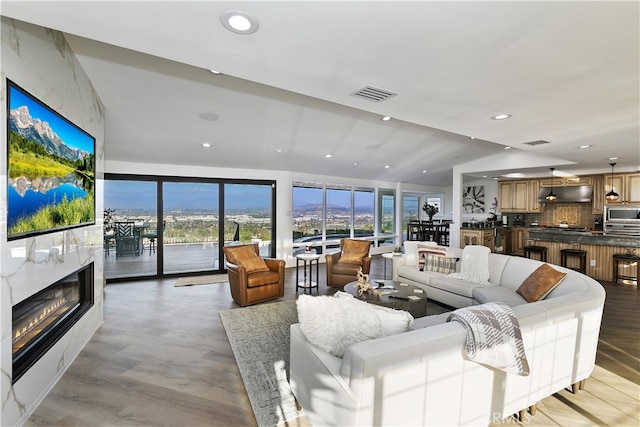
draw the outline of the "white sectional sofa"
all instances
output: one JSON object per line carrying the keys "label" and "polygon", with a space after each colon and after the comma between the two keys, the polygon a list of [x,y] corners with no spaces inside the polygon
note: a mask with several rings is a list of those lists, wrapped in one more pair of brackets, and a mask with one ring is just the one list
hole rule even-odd
{"label": "white sectional sofa", "polygon": [[[427,291],[428,297],[454,307],[460,307],[493,301],[509,305],[518,318],[530,371],[529,376],[519,376],[473,362],[463,356],[466,332],[459,322],[446,322],[448,314],[423,317],[414,321],[413,330],[353,344],[346,351],[343,358],[336,357],[308,343],[298,323],[291,326],[290,381],[295,395],[314,426],[389,425],[484,425],[536,407],[537,402],[565,388],[584,384],[594,367],[605,293],[600,283],[578,272],[553,265],[554,269],[568,273],[563,281],[544,299],[530,304],[515,291],[527,277],[543,263],[533,260],[496,254],[489,254],[489,287],[447,278],[445,273],[418,270],[412,249],[405,246],[406,255],[394,261],[394,279],[420,286]],[[446,256],[463,256],[459,249],[449,248]]]}

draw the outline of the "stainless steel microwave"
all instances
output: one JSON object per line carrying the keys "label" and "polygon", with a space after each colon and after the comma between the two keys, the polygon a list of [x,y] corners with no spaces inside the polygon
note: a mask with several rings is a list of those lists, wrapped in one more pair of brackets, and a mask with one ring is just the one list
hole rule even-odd
{"label": "stainless steel microwave", "polygon": [[640,224],[640,206],[605,206],[605,210],[604,223],[636,223]]}

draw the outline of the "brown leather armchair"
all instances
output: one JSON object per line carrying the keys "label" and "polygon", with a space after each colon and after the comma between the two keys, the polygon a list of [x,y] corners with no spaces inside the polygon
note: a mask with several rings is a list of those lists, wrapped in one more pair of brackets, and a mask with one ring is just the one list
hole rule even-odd
{"label": "brown leather armchair", "polygon": [[223,248],[226,259],[226,264],[232,297],[239,306],[245,306],[279,298],[284,295],[284,278],[285,260],[280,260],[260,257],[258,244],[226,246]]}
{"label": "brown leather armchair", "polygon": [[369,254],[370,242],[365,240],[345,239],[340,240],[340,252],[325,255],[326,263],[327,286],[341,288],[348,283],[357,280],[357,272],[361,266],[364,274],[369,274],[370,268],[371,258]]}

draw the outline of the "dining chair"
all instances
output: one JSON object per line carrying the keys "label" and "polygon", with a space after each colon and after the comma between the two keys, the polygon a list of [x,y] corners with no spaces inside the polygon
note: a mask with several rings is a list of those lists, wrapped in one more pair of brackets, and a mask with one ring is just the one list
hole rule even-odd
{"label": "dining chair", "polygon": [[413,240],[417,241],[421,240],[421,228],[420,221],[416,220],[410,220],[408,224],[407,225],[407,240]]}
{"label": "dining chair", "polygon": [[131,221],[124,222],[115,222],[114,227],[116,246],[116,259],[122,256],[126,253],[134,257],[138,255],[139,249],[139,238],[135,232],[135,222]]}

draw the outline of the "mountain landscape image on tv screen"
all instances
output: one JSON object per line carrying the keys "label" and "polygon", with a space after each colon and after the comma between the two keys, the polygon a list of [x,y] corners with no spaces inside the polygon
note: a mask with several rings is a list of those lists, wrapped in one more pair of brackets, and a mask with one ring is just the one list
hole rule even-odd
{"label": "mountain landscape image on tv screen", "polygon": [[8,99],[7,104],[8,165],[7,236],[9,240],[95,223],[95,139],[12,82],[7,80]]}

